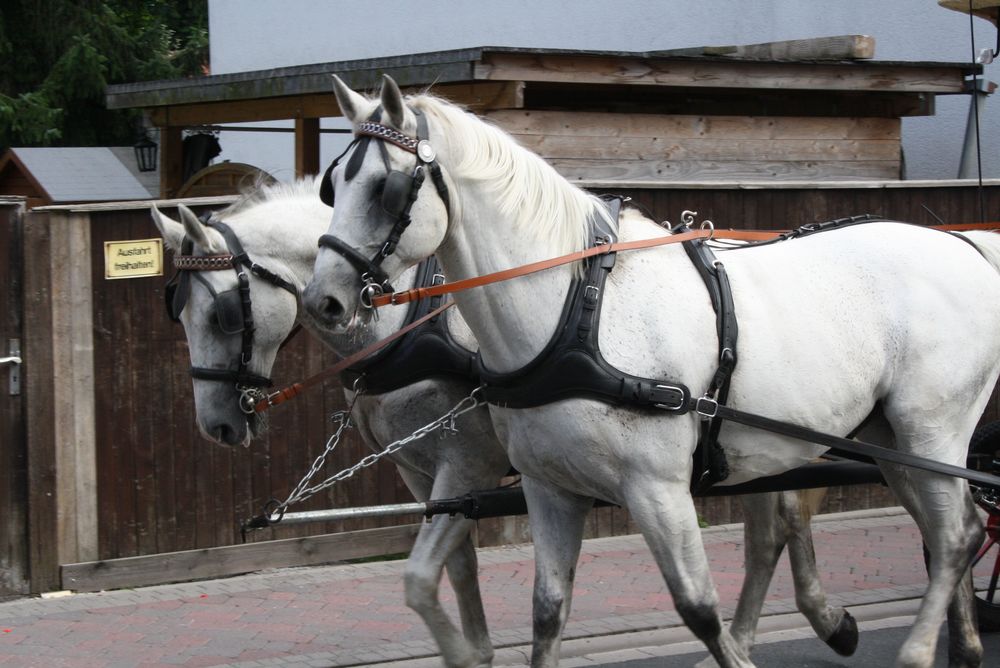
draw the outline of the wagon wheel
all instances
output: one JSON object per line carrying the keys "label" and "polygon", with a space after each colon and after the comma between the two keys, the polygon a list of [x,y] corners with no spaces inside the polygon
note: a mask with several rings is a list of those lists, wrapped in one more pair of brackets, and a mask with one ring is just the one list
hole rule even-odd
{"label": "wagon wheel", "polygon": [[[986,538],[972,562],[973,567],[984,559],[986,564],[992,564],[991,574],[987,590],[976,594],[976,606],[980,631],[1000,631],[1000,593],[998,583],[1000,576],[1000,491],[980,490],[975,495],[976,503],[987,511]],[[981,426],[975,431],[970,442],[967,465],[971,469],[1000,474],[1000,421],[995,421]]]}

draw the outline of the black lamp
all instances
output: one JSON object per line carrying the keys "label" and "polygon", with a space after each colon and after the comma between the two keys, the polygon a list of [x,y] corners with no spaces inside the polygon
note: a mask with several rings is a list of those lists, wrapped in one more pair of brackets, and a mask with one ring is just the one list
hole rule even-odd
{"label": "black lamp", "polygon": [[138,141],[133,147],[138,168],[140,172],[150,172],[157,170],[157,155],[158,145],[149,138],[145,130],[142,130]]}

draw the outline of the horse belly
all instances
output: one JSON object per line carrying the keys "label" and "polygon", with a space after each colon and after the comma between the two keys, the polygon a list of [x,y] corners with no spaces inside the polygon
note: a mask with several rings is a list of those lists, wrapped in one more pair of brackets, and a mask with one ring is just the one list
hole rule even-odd
{"label": "horse belly", "polygon": [[651,475],[662,480],[675,480],[686,484],[690,479],[691,454],[695,446],[696,419],[690,415],[672,419],[651,416],[649,412],[613,406],[589,399],[572,399],[528,409],[491,408],[493,423],[514,467],[523,473],[574,493],[618,503],[624,501],[620,489],[638,475]]}

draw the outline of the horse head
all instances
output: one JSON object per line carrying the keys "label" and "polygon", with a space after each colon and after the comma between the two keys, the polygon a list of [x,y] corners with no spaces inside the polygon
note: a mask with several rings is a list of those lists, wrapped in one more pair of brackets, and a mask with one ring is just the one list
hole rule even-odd
{"label": "horse head", "polygon": [[319,324],[333,331],[369,321],[372,296],[393,290],[392,284],[406,268],[433,254],[446,236],[450,210],[449,187],[437,158],[442,145],[438,137],[430,138],[426,115],[405,102],[396,83],[386,75],[378,98],[368,99],[347,87],[339,78],[334,77],[336,97],[345,116],[353,125],[356,138],[345,153],[328,168],[320,194],[330,206],[337,200],[327,235],[322,235],[313,278],[303,294],[304,306]]}
{"label": "horse head", "polygon": [[253,409],[253,403],[271,383],[268,377],[278,349],[294,326],[298,310],[295,285],[281,276],[265,277],[251,268],[254,263],[243,249],[233,229],[213,218],[200,219],[182,203],[178,208],[181,220],[177,222],[153,207],[152,217],[167,246],[173,250],[178,271],[166,290],[167,307],[171,317],[183,323],[189,347],[198,427],[207,439],[222,445],[245,445],[263,430],[263,420]]}

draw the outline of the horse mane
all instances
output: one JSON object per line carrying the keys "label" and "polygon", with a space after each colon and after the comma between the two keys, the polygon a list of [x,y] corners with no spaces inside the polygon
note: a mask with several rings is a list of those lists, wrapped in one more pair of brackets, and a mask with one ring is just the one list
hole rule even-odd
{"label": "horse mane", "polygon": [[456,158],[455,164],[445,165],[452,179],[468,179],[485,183],[495,191],[497,208],[504,215],[511,218],[516,230],[530,233],[553,243],[557,252],[566,253],[585,248],[591,241],[590,217],[595,214],[607,217],[606,210],[599,199],[569,182],[542,158],[519,144],[516,139],[500,128],[441,98],[426,93],[408,97],[407,102],[433,120],[445,135],[450,154]]}
{"label": "horse mane", "polygon": [[318,195],[321,182],[321,175],[311,175],[289,182],[274,181],[268,182],[261,177],[254,183],[248,187],[241,187],[238,199],[228,206],[220,210],[217,215],[224,218],[233,216],[266,202],[274,200],[297,199],[312,196],[318,199]]}
{"label": "horse mane", "polygon": [[[288,182],[258,183],[242,192],[237,200],[215,214],[220,220],[231,224],[256,262],[266,258],[270,269],[286,280],[296,284],[296,276],[289,263],[290,257],[315,257],[315,236],[299,233],[295,221],[313,221],[320,217],[327,223],[332,212],[319,198],[319,189],[322,179],[321,175],[314,175]],[[246,229],[242,224],[252,219],[261,220],[256,216],[249,216],[256,207],[275,203],[280,209],[280,216],[276,218],[265,218],[261,224],[255,225],[258,235],[251,237],[241,236]],[[274,216],[272,208],[257,213],[267,216]]]}

